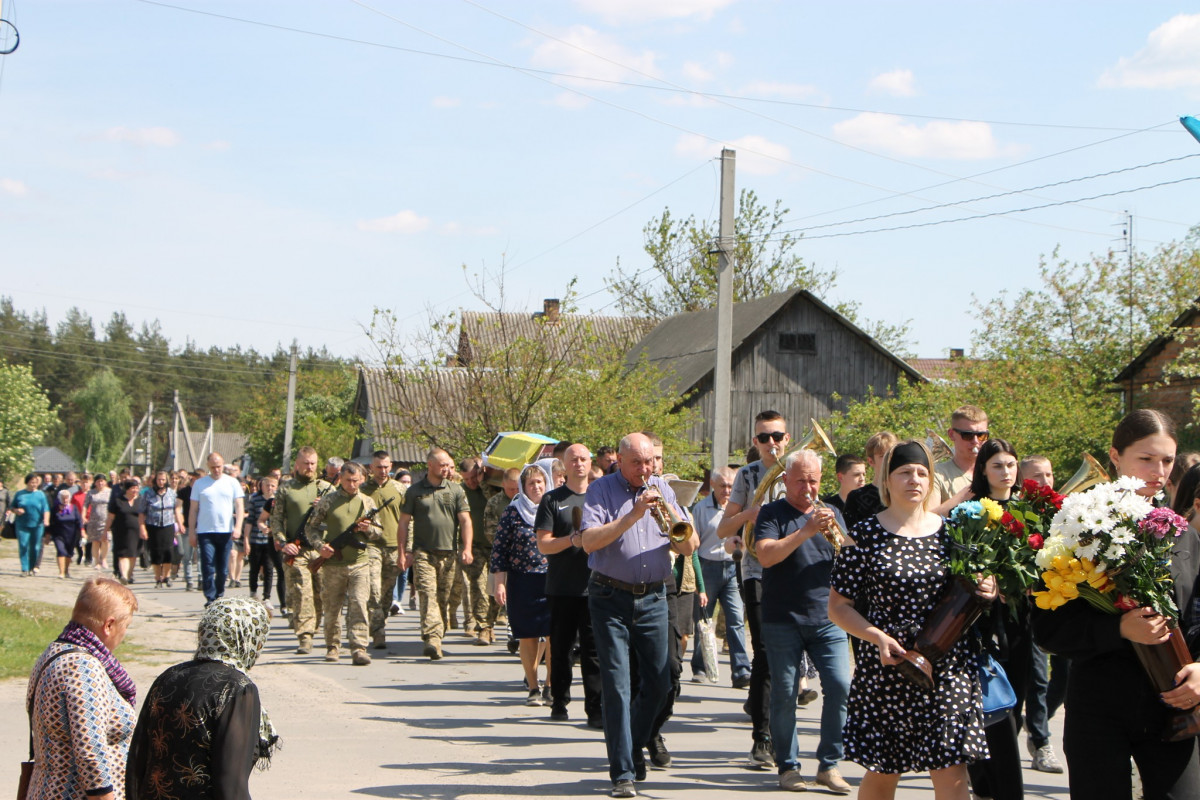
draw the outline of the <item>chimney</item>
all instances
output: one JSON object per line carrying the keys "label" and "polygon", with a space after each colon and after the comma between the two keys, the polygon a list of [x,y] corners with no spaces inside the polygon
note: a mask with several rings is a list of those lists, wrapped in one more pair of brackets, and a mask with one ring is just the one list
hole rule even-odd
{"label": "chimney", "polygon": [[544,300],[544,307],[543,311],[546,322],[551,323],[555,323],[559,321],[560,317],[560,300],[557,298],[548,298]]}
{"label": "chimney", "polygon": [[962,348],[950,348],[949,353],[950,359],[963,359],[965,354],[964,349]]}

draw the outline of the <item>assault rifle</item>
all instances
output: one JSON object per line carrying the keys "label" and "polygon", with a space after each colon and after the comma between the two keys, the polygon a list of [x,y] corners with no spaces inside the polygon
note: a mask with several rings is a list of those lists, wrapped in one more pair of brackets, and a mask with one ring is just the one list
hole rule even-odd
{"label": "assault rifle", "polygon": [[[334,549],[337,557],[341,558],[341,550],[346,547],[352,547],[359,550],[365,549],[368,545],[358,537],[358,533],[355,529],[360,521],[366,520],[371,522],[377,514],[393,502],[397,498],[389,497],[381,504],[360,516],[341,533],[333,539],[326,543]],[[308,569],[315,575],[329,558],[318,556],[309,562]]]}
{"label": "assault rifle", "polygon": [[[301,519],[298,529],[298,536],[289,543],[295,545],[300,552],[309,548],[304,537],[304,531],[315,507],[318,501],[329,492],[336,488],[337,483],[332,483],[324,490],[319,492]],[[289,567],[293,564],[296,556],[285,556],[284,561]]]}

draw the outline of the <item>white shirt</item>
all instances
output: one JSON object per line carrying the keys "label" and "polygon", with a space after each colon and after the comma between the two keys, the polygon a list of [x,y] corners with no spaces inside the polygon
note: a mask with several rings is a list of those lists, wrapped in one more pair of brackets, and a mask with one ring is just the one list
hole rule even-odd
{"label": "white shirt", "polygon": [[700,539],[698,554],[701,559],[718,562],[733,560],[732,555],[726,552],[724,546],[724,541],[718,537],[717,530],[723,519],[724,507],[717,507],[714,495],[710,495],[696,502],[691,511],[695,527]]}
{"label": "white shirt", "polygon": [[231,476],[222,474],[216,481],[208,474],[193,483],[191,502],[198,505],[196,533],[232,533],[234,526],[234,509],[236,500],[244,497],[244,492],[239,482]]}

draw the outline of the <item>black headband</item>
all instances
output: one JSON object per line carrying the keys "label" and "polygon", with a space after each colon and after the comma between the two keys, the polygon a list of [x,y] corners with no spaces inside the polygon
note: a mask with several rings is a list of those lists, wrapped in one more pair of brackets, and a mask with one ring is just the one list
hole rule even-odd
{"label": "black headband", "polygon": [[899,468],[911,464],[919,464],[929,470],[930,464],[926,450],[919,443],[911,442],[898,445],[893,449],[889,465],[889,474]]}

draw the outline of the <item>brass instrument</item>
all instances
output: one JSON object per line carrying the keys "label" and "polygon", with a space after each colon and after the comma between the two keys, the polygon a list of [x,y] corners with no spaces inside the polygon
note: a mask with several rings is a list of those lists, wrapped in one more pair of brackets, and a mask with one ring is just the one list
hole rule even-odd
{"label": "brass instrument", "polygon": [[[838,521],[835,513],[834,518],[827,524],[821,527],[821,535],[830,543],[833,548],[835,555],[839,554],[841,547],[845,544],[854,545],[853,541],[843,527]],[[829,509],[828,505],[818,496],[808,495],[808,499],[815,510]]]}
{"label": "brass instrument", "polygon": [[[811,428],[793,449],[779,458],[775,464],[760,481],[752,500],[752,506],[760,506],[769,493],[773,491],[783,474],[787,456],[804,449],[811,449],[818,453],[827,453],[836,458],[837,453],[831,441],[816,420],[810,418]],[[757,559],[753,538],[753,523],[748,523],[743,527],[742,536],[746,549]]]}
{"label": "brass instrument", "polygon": [[1071,478],[1058,490],[1060,494],[1065,495],[1083,491],[1101,483],[1109,482],[1111,478],[1106,471],[1092,455],[1085,453],[1083,457],[1083,463]]}
{"label": "brass instrument", "polygon": [[927,428],[925,443],[932,455],[935,463],[950,460],[953,456],[953,447],[940,435],[931,429]]}
{"label": "brass instrument", "polygon": [[692,524],[681,519],[670,504],[660,495],[650,509],[651,516],[663,533],[674,543],[682,542],[690,538],[694,531]]}

